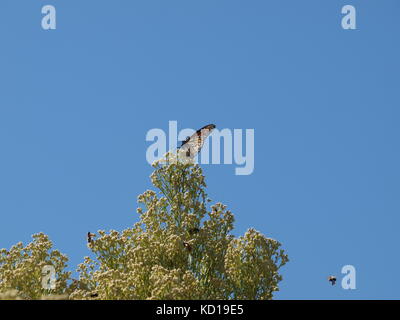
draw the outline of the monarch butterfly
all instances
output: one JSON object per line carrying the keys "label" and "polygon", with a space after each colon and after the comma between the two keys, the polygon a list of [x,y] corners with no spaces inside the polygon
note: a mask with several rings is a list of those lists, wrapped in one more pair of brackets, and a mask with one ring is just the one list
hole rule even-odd
{"label": "monarch butterfly", "polygon": [[95,234],[88,232],[87,235],[87,239],[88,243],[90,243],[94,240],[92,238],[96,236]]}
{"label": "monarch butterfly", "polygon": [[178,149],[178,155],[181,160],[185,161],[192,160],[202,148],[206,139],[216,127],[214,124],[208,124],[195,132],[191,137],[187,137],[185,141],[182,141],[181,145]]}

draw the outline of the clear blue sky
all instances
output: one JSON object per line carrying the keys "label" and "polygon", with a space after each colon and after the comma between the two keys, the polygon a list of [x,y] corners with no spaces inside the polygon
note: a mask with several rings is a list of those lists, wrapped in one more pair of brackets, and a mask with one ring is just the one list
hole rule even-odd
{"label": "clear blue sky", "polygon": [[[252,227],[281,242],[291,259],[283,270],[284,279],[276,299],[330,299],[399,298],[400,153],[399,149],[400,87],[400,2],[396,0],[267,1],[207,0],[101,0],[0,0],[0,247],[9,247],[19,241],[29,242],[32,234],[42,231],[49,235],[57,248],[69,256],[71,270],[88,254],[85,236],[87,231],[123,229],[137,221],[136,196],[150,187],[151,168],[145,160],[147,130],[154,128],[168,129],[168,120],[177,120],[180,128],[197,128],[213,122],[220,128],[255,128],[255,172],[249,176],[234,176],[234,166],[204,166],[210,197],[227,205],[235,214],[237,236]],[[357,289],[352,292],[330,286],[326,277],[331,274],[340,275],[341,268],[348,263],[357,268]],[[348,3],[357,8],[357,30],[347,32],[341,28],[341,7]],[[41,30],[41,7],[49,3],[57,8],[57,31]]]}

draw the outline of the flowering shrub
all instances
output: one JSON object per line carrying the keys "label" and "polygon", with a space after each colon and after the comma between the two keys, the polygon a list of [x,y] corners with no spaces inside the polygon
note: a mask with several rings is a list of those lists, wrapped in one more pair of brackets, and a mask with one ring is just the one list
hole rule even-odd
{"label": "flowering shrub", "polygon": [[[70,272],[65,272],[66,264],[68,258],[57,250],[51,250],[52,244],[47,235],[40,233],[33,235],[33,241],[25,247],[20,242],[13,246],[9,251],[5,249],[0,249],[0,299],[40,299],[50,295],[54,297],[67,293],[67,281],[70,276]],[[55,273],[55,289],[50,289],[49,283],[43,283],[44,276],[43,271],[45,266],[52,266]]]}
{"label": "flowering shrub", "polygon": [[[84,257],[84,262],[78,266],[79,278],[67,285],[70,273],[63,271],[67,258],[56,251],[44,255],[52,247],[44,234],[36,235],[35,241],[28,250],[19,244],[8,251],[2,250],[0,258],[0,291],[17,290],[18,297],[34,299],[42,297],[44,293],[40,286],[40,266],[50,263],[54,265],[57,273],[57,289],[52,294],[68,294],[68,299],[272,299],[274,291],[278,290],[278,283],[282,279],[278,271],[289,259],[277,242],[250,228],[241,238],[235,238],[232,234],[234,215],[221,203],[210,205],[205,190],[206,186],[201,168],[197,165],[181,162],[162,164],[158,162],[154,164],[155,170],[151,176],[152,182],[159,192],[148,190],[138,197],[140,220],[132,227],[119,232],[112,230],[108,233],[102,230],[88,243],[88,247],[94,253],[95,258]],[[11,294],[7,291],[6,298]]]}

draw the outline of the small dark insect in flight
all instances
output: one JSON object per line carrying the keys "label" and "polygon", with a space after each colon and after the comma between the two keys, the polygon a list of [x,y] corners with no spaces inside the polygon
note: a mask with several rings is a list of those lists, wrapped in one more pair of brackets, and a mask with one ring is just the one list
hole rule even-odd
{"label": "small dark insect in flight", "polygon": [[94,240],[92,238],[96,236],[95,234],[88,232],[87,235],[87,239],[88,243],[90,243]]}
{"label": "small dark insect in flight", "polygon": [[92,293],[91,292],[90,297],[95,298],[93,297],[98,297],[98,294],[96,293]]}
{"label": "small dark insect in flight", "polygon": [[336,280],[337,280],[335,276],[329,276],[328,279],[328,281],[330,281],[333,287],[334,284],[335,286]]}
{"label": "small dark insect in flight", "polygon": [[192,249],[191,245],[187,242],[183,242],[184,247],[190,252],[192,251]]}
{"label": "small dark insect in flight", "polygon": [[200,229],[198,228],[192,228],[190,229],[189,230],[189,234],[192,235],[200,232]]}
{"label": "small dark insect in flight", "polygon": [[187,158],[189,159],[193,159],[203,146],[206,139],[216,127],[214,124],[209,124],[196,131],[191,137],[187,137],[182,143],[180,147],[178,149],[181,153],[183,155]]}

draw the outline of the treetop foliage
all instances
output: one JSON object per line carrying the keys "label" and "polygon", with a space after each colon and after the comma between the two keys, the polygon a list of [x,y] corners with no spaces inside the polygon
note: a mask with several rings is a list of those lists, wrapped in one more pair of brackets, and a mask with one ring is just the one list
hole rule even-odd
{"label": "treetop foliage", "polygon": [[[278,270],[287,263],[288,258],[278,241],[266,237],[255,229],[249,229],[243,236],[236,238],[232,235],[234,216],[222,203],[211,204],[205,191],[206,186],[205,179],[200,166],[189,163],[166,163],[156,162],[151,177],[152,184],[158,191],[147,190],[137,198],[140,206],[137,210],[140,220],[131,227],[120,232],[99,230],[94,238],[88,244],[88,248],[95,254],[93,258],[85,257],[83,262],[78,267],[79,279],[71,279],[71,272],[66,271],[68,258],[57,250],[53,250],[51,241],[42,232],[33,236],[33,241],[25,247],[20,242],[9,250],[4,249],[0,250],[0,299],[155,299],[272,299],[274,292],[279,290],[278,283],[283,279]],[[46,265],[52,265],[55,271],[56,283],[55,289],[43,289],[43,280],[42,268]]]}

